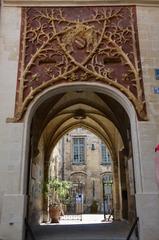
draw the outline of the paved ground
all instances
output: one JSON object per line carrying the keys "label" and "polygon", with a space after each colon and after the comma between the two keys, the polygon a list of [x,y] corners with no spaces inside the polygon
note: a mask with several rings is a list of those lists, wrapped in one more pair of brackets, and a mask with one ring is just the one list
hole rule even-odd
{"label": "paved ground", "polygon": [[[61,217],[60,222],[59,224],[55,224],[53,225],[57,225],[61,224],[59,225],[72,224],[70,225],[79,224],[93,224],[93,223],[95,224],[104,222],[104,215],[102,214],[83,214],[81,215],[65,215]],[[109,215],[105,215],[106,219],[108,219]],[[111,216],[110,221],[111,223],[112,218]]]}
{"label": "paved ground", "polygon": [[[126,222],[117,222],[115,221],[111,223],[105,222],[100,222],[104,219],[102,215],[98,216],[98,215],[93,216],[83,215],[82,217],[82,221],[76,220],[72,220],[72,223],[66,222],[68,223],[64,222],[67,220],[63,220],[58,224],[44,224],[33,228],[33,231],[37,240],[126,240],[126,237],[129,231],[130,227]],[[91,220],[91,222],[95,221],[94,223],[90,223]],[[133,240],[134,238],[130,239]]]}

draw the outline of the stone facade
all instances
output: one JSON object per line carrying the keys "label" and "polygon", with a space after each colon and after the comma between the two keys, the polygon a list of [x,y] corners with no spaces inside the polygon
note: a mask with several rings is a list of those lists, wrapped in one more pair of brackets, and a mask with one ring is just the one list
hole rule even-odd
{"label": "stone facade", "polygon": [[[98,203],[98,212],[103,212],[103,176],[109,175],[113,182],[112,173],[112,163],[110,154],[108,150],[106,150],[106,154],[108,153],[110,157],[110,162],[106,163],[102,162],[102,152],[101,145],[102,141],[96,136],[92,133],[85,129],[79,128],[70,132],[64,136],[63,142],[64,146],[63,153],[63,165],[61,162],[61,157],[62,151],[57,155],[56,146],[53,152],[53,157],[51,161],[50,169],[55,169],[55,172],[51,174],[53,178],[57,176],[57,177],[62,178],[73,183],[74,185],[79,184],[82,186],[80,191],[83,196],[82,203],[83,201],[83,213],[91,213],[91,206],[94,200]],[[74,163],[73,158],[73,139],[79,137],[85,140],[84,154],[85,158],[83,164],[78,163]],[[53,168],[57,160],[59,163],[58,171],[58,175],[56,175],[56,168]],[[109,206],[107,206],[107,213],[108,211],[108,207],[112,209],[112,204],[109,200]],[[112,200],[112,193],[110,197]]]}
{"label": "stone facade", "polygon": [[[22,240],[24,236],[24,217],[26,216],[27,200],[27,178],[29,143],[29,138],[31,119],[36,109],[36,103],[40,105],[40,100],[34,99],[27,111],[23,119],[19,122],[13,123],[10,118],[14,117],[19,55],[21,23],[21,7],[16,6],[28,5],[41,6],[41,1],[10,1],[3,1],[1,5],[0,26],[0,68],[1,76],[0,99],[0,195],[0,238],[12,240]],[[158,24],[159,16],[159,8],[158,1],[146,1],[136,1],[137,19],[140,52],[144,89],[148,119],[147,121],[138,121],[133,106],[127,98],[121,93],[108,86],[101,85],[106,95],[112,94],[116,100],[122,104],[129,116],[131,125],[132,143],[132,147],[134,158],[133,162],[135,171],[136,191],[135,195],[136,199],[137,213],[140,223],[139,228],[140,240],[158,240],[159,232],[158,226],[159,224],[159,210],[158,201],[159,197],[158,190],[155,178],[154,153],[154,149],[159,140],[159,103],[158,94],[155,94],[153,88],[158,86],[158,82],[155,78],[154,69],[158,68],[159,58],[159,28]],[[89,4],[96,5],[103,4],[101,5],[119,4],[114,1],[93,1]],[[76,5],[80,6],[81,1],[65,1],[61,1],[61,5]],[[60,2],[55,2],[47,1],[47,5],[60,5]],[[126,1],[120,2],[120,5],[125,5]],[[96,84],[96,90],[100,84]],[[128,5],[133,2],[127,1]],[[83,6],[85,1],[82,1]]]}

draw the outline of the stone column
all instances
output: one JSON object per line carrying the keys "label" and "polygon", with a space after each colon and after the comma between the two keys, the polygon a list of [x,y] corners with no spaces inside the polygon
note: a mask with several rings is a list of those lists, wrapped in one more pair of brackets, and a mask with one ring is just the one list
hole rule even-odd
{"label": "stone column", "polygon": [[114,214],[114,218],[115,220],[119,220],[121,218],[120,213],[120,196],[119,191],[120,193],[119,183],[120,185],[119,181],[120,183],[119,176],[119,171],[118,167],[119,167],[118,161],[116,158],[113,162],[113,186],[114,190],[113,194],[113,198]]}

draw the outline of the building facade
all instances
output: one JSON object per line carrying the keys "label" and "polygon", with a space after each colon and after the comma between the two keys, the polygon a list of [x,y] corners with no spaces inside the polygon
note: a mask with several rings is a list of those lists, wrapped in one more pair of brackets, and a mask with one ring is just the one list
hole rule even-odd
{"label": "building facade", "polygon": [[[104,203],[103,194],[103,179],[107,184],[112,183],[113,179],[112,172],[112,162],[111,157],[109,151],[104,143],[99,138],[89,131],[83,128],[78,128],[73,130],[64,136],[62,141],[64,145],[63,152],[63,162],[61,161],[62,157],[56,154],[57,153],[56,149],[58,145],[54,148],[53,155],[50,165],[51,170],[57,162],[58,168],[58,175],[56,175],[56,171],[51,173],[52,178],[55,178],[56,176],[61,179],[66,180],[72,183],[71,191],[72,197],[72,203],[76,203],[78,200],[78,195],[80,195],[82,199],[79,199],[81,203],[83,208],[81,213],[91,213],[91,207],[94,201],[98,206],[96,213],[103,213],[103,201]],[[105,191],[105,197],[108,197],[107,201],[105,201],[106,209],[106,213],[109,213],[112,208],[112,189],[108,195]],[[76,213],[74,206],[73,205],[72,213]]]}

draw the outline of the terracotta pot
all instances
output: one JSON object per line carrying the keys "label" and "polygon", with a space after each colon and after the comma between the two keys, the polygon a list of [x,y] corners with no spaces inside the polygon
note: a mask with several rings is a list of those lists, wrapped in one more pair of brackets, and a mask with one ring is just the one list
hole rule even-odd
{"label": "terracotta pot", "polygon": [[91,206],[91,213],[95,213],[94,214],[98,212],[98,205],[94,202]]}
{"label": "terracotta pot", "polygon": [[61,212],[61,211],[60,207],[51,207],[50,205],[49,209],[49,213],[51,221],[51,223],[59,223]]}

